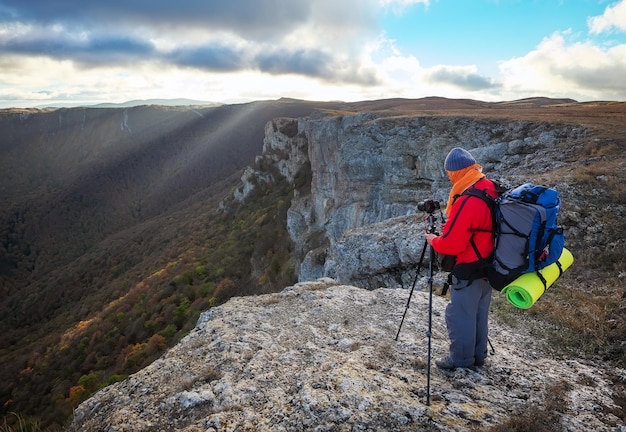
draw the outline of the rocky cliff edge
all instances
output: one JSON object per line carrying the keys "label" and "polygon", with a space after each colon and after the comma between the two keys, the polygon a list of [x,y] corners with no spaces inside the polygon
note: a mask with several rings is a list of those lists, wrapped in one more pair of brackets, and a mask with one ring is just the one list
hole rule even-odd
{"label": "rocky cliff edge", "polygon": [[[479,430],[517,418],[538,417],[559,424],[563,430],[624,431],[611,411],[614,407],[605,368],[573,360],[562,361],[544,357],[536,347],[537,342],[492,320],[490,336],[495,352],[482,368],[442,372],[433,366],[431,370],[430,405],[426,405],[429,300],[427,278],[419,278],[398,342],[395,337],[409,294],[409,290],[395,289],[364,290],[325,279],[294,285],[274,294],[236,298],[203,314],[194,330],[176,346],[151,365],[126,379],[102,390],[75,410],[71,431],[283,431],[306,430],[329,431],[465,431],[471,428]],[[432,360],[446,355],[448,342],[443,317],[447,299],[434,295],[432,302]]]}

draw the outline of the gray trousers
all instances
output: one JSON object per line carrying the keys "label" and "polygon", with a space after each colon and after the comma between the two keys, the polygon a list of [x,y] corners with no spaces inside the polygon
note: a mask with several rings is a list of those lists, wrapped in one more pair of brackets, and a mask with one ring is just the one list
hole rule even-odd
{"label": "gray trousers", "polygon": [[450,342],[450,352],[449,356],[454,365],[461,367],[473,366],[474,362],[484,360],[487,355],[488,333],[488,315],[492,288],[486,280],[482,279],[475,280],[468,284],[468,281],[460,280],[453,276],[450,288],[450,302],[447,306],[445,316]]}

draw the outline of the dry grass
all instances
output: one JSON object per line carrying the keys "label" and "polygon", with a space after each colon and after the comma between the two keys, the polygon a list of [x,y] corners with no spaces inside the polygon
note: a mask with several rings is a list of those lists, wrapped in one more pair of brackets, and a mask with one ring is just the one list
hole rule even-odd
{"label": "dry grass", "polygon": [[619,362],[624,360],[616,351],[617,347],[612,347],[626,332],[626,325],[624,300],[626,296],[626,288],[615,288],[614,292],[609,295],[603,292],[590,288],[586,290],[571,289],[566,286],[562,286],[546,296],[546,301],[538,302],[532,309],[532,314],[546,319],[553,324],[544,334],[554,350],[587,357],[601,355],[604,359]]}
{"label": "dry grass", "polygon": [[563,431],[560,421],[560,416],[567,408],[566,398],[568,390],[571,390],[571,384],[564,380],[562,380],[552,384],[545,389],[545,398],[542,404],[530,406],[522,411],[517,413],[504,422],[485,430],[488,432],[558,432]]}
{"label": "dry grass", "polygon": [[579,187],[593,189],[602,193],[605,202],[617,204],[626,204],[626,183],[624,182],[626,175],[624,171],[623,158],[615,158],[616,153],[616,147],[609,145],[609,149],[604,148],[599,151],[602,155],[602,159],[592,164],[578,168],[570,177],[569,181]]}
{"label": "dry grass", "polygon": [[4,418],[3,424],[0,424],[0,432],[38,432],[42,430],[40,421],[36,419],[25,418],[21,415],[14,413],[9,413],[9,415]]}

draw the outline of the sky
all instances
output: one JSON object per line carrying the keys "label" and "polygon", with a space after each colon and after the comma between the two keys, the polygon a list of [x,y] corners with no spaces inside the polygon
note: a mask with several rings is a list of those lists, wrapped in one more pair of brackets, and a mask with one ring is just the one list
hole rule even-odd
{"label": "sky", "polygon": [[492,101],[503,101],[540,96],[588,101],[599,100],[626,101],[626,0],[162,0],[0,0],[0,108],[81,105],[123,102],[133,100],[186,98],[210,102],[236,103],[285,97],[317,101],[338,100],[349,101],[436,96]]}

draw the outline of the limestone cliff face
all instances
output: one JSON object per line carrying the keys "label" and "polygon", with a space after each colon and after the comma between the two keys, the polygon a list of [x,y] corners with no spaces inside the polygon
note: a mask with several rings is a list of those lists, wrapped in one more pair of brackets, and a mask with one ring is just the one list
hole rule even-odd
{"label": "limestone cliff face", "polygon": [[[277,166],[282,175],[294,180],[297,175],[308,180],[299,187],[288,214],[288,229],[296,245],[296,253],[300,263],[299,280],[304,281],[326,276],[362,287],[392,286],[407,278],[404,270],[415,265],[423,244],[424,215],[416,215],[417,203],[426,199],[434,199],[445,205],[450,185],[443,169],[443,162],[449,150],[457,146],[468,148],[489,175],[516,184],[563,165],[574,144],[584,138],[586,132],[580,127],[525,121],[482,120],[453,117],[418,117],[402,116],[390,117],[369,113],[338,116],[319,114],[299,119],[276,119],[268,124],[263,155],[257,158],[257,167]],[[252,185],[251,179],[263,182],[266,170],[249,171],[244,178],[244,191]]]}

